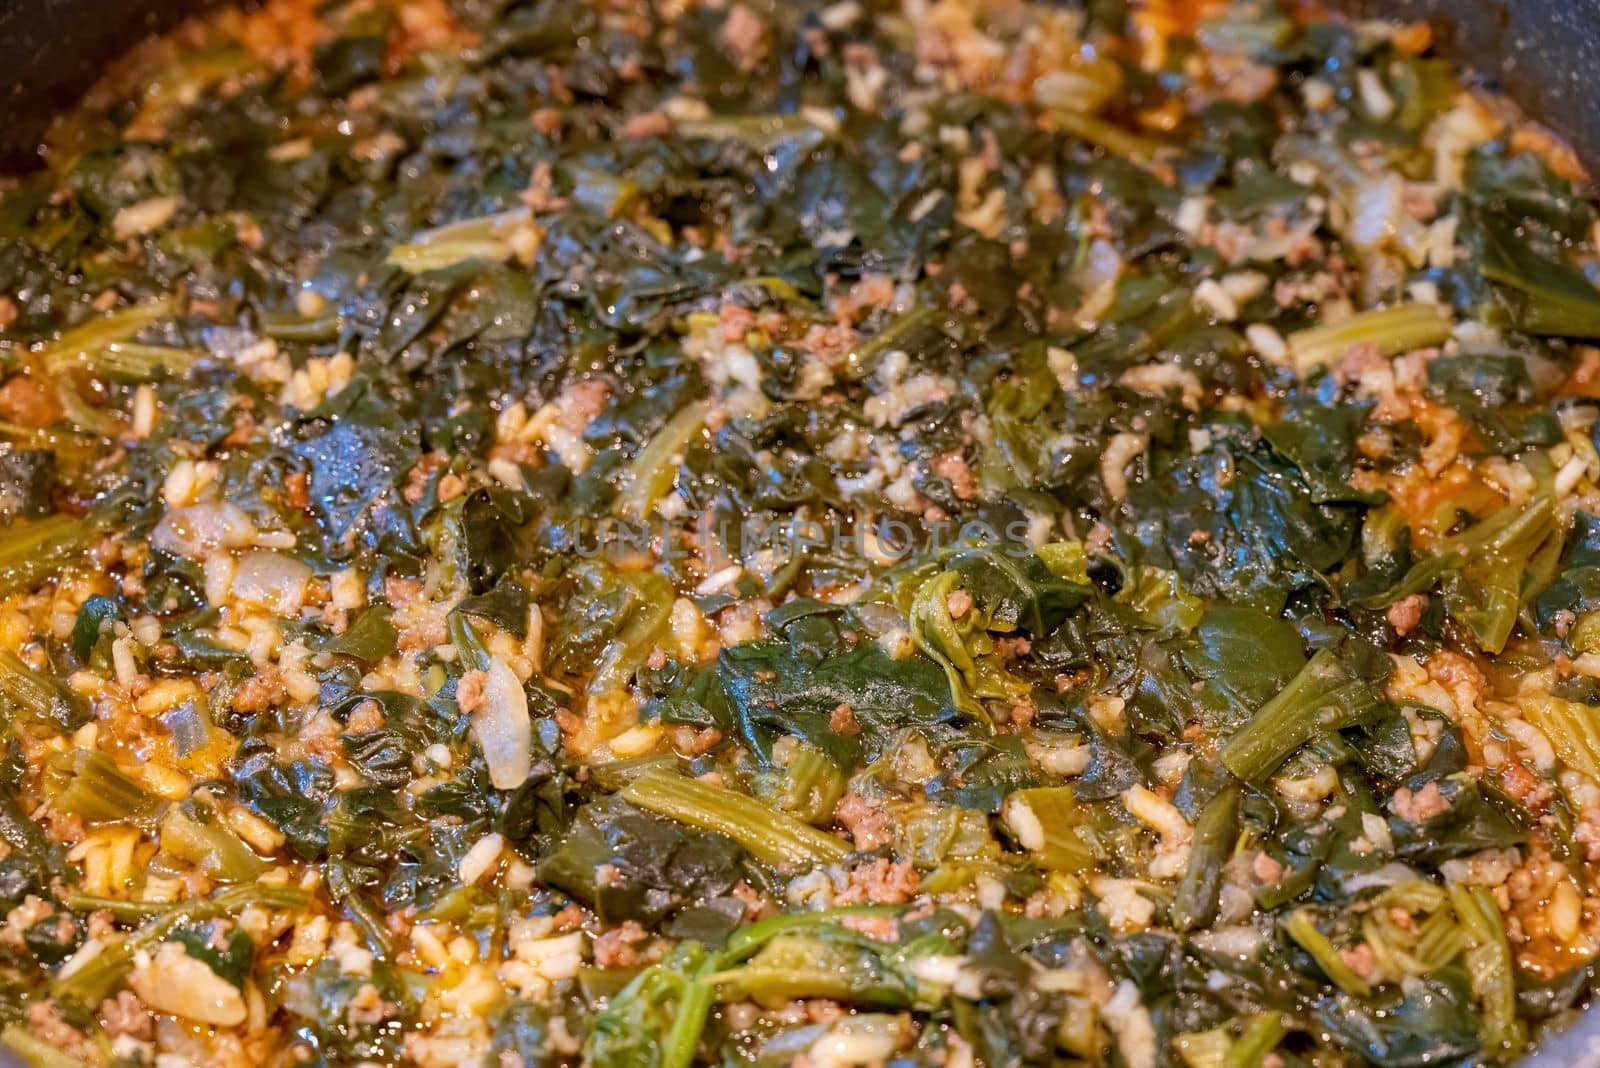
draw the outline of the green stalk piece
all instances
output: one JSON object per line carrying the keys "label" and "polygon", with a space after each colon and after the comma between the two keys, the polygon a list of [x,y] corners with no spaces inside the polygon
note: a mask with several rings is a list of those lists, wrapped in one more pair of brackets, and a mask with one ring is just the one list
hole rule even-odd
{"label": "green stalk piece", "polygon": [[1264,781],[1291,753],[1312,740],[1359,722],[1379,701],[1368,682],[1351,677],[1333,650],[1319,650],[1283,691],[1267,702],[1223,747],[1220,760],[1242,782]]}
{"label": "green stalk piece", "polygon": [[850,855],[851,847],[841,838],[820,830],[744,794],[670,772],[651,770],[633,779],[622,788],[619,795],[636,806],[695,828],[725,835],[741,845],[758,860],[780,870],[796,870],[816,865],[838,863]]}
{"label": "green stalk piece", "polygon": [[1300,947],[1310,954],[1328,978],[1345,993],[1364,998],[1372,994],[1372,986],[1348,964],[1338,950],[1316,926],[1309,909],[1298,909],[1285,922],[1285,930]]}
{"label": "green stalk piece", "polygon": [[1514,963],[1500,912],[1489,887],[1478,885],[1452,884],[1449,888],[1450,900],[1468,940],[1465,960],[1475,993],[1482,1003],[1483,1014],[1479,1022],[1479,1032],[1485,1045],[1510,1059],[1515,1057],[1527,1042],[1524,1026],[1517,1016],[1517,999]]}
{"label": "green stalk piece", "polygon": [[1206,925],[1216,917],[1223,868],[1231,855],[1238,835],[1237,819],[1240,796],[1238,787],[1229,787],[1220,792],[1205,805],[1197,820],[1187,868],[1169,910],[1174,929],[1185,931]]}
{"label": "green stalk piece", "polygon": [[1386,357],[1444,343],[1451,335],[1450,320],[1434,304],[1408,303],[1359,313],[1337,323],[1308,328],[1292,334],[1286,339],[1296,370],[1302,374],[1335,363],[1355,344],[1373,344]]}
{"label": "green stalk piece", "polygon": [[123,922],[145,921],[135,931],[112,943],[71,975],[53,980],[47,989],[50,996],[75,1000],[94,1008],[132,968],[135,953],[162,941],[183,923],[232,916],[251,906],[274,911],[298,911],[310,906],[310,895],[296,887],[254,884],[226,889],[204,899],[169,904],[133,902],[69,891],[64,897],[66,904],[78,911],[106,910]]}
{"label": "green stalk piece", "polygon": [[32,669],[19,656],[8,650],[0,650],[0,694],[13,709],[32,720],[53,722],[64,729],[74,729],[89,720],[89,710],[83,699],[52,678]]}

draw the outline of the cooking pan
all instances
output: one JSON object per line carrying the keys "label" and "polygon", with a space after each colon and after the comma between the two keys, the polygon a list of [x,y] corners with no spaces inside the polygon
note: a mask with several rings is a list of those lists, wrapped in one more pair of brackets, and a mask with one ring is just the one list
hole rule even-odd
{"label": "cooking pan", "polygon": [[[1334,0],[1335,4],[1366,17],[1427,19],[1446,53],[1460,59],[1569,141],[1593,174],[1600,175],[1600,0]],[[0,171],[16,171],[38,164],[37,144],[51,115],[72,104],[112,59],[148,35],[167,28],[218,0],[0,0]],[[1600,1004],[1522,1063],[1525,1068],[1600,1068],[1600,1008]],[[0,1047],[0,1068],[22,1067]]]}
{"label": "cooking pan", "polygon": [[[1600,175],[1600,29],[1600,0],[1331,0],[1334,4],[1370,17],[1427,18],[1447,52],[1466,62],[1567,138],[1593,173]],[[219,0],[0,0],[0,170],[17,170],[35,161],[37,144],[50,115],[72,103],[109,61],[149,34],[169,27],[195,11],[217,4]]]}

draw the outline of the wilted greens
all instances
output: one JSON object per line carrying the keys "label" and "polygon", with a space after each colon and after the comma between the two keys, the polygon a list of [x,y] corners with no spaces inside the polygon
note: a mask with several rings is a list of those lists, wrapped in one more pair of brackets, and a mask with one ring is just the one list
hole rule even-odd
{"label": "wilted greens", "polygon": [[52,133],[39,171],[0,183],[0,1043],[34,1066],[415,1065],[424,1068],[912,1066],[1200,1068],[1510,1064],[1590,1001],[1600,925],[1600,257],[1592,192],[1570,152],[1432,55],[1425,27],[1346,22],[1286,3],[591,3],[584,0],[267,0],[143,46]]}

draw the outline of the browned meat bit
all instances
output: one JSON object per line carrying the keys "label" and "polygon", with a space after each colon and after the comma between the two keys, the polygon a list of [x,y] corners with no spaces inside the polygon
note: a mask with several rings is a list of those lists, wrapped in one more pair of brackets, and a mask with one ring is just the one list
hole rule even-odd
{"label": "browned meat bit", "polygon": [[1501,769],[1501,783],[1507,794],[1522,804],[1534,815],[1542,814],[1556,795],[1556,787],[1551,783],[1537,776],[1519,761],[1512,759]]}
{"label": "browned meat bit", "polygon": [[596,418],[605,411],[611,392],[611,384],[602,379],[587,379],[568,386],[562,393],[557,420],[559,426],[573,433],[581,433]]}
{"label": "browned meat bit", "polygon": [[832,732],[847,736],[854,736],[860,734],[861,728],[856,718],[852,707],[846,703],[840,703],[830,715],[829,727]]}
{"label": "browned meat bit", "polygon": [[734,303],[725,303],[720,307],[719,316],[725,341],[736,343],[744,341],[751,329],[756,326],[758,319],[757,315],[748,309]]}
{"label": "browned meat bit", "polygon": [[1578,818],[1573,834],[1574,841],[1583,847],[1585,859],[1592,863],[1600,860],[1600,812],[1593,809],[1586,809]]}
{"label": "browned meat bit", "polygon": [[347,1012],[347,1021],[353,1027],[369,1026],[379,1023],[393,1015],[397,1006],[383,999],[375,985],[366,982],[357,991],[350,1003]]}
{"label": "browned meat bit", "polygon": [[60,420],[61,414],[55,399],[47,388],[29,375],[16,375],[0,386],[0,417],[27,427],[46,427],[54,424]]}
{"label": "browned meat bit", "polygon": [[1448,686],[1461,686],[1480,691],[1487,688],[1487,680],[1482,671],[1466,657],[1450,650],[1441,650],[1433,655],[1425,665],[1431,678]]}
{"label": "browned meat bit", "polygon": [[1006,659],[1015,659],[1026,655],[1031,651],[1032,645],[1031,641],[1028,637],[1020,635],[997,638],[994,642],[995,652]]}
{"label": "browned meat bit", "polygon": [[740,70],[748,72],[758,66],[765,53],[766,24],[751,8],[739,2],[730,9],[720,35],[722,41],[732,55]]}
{"label": "browned meat bit", "polygon": [[899,936],[899,923],[897,917],[880,915],[856,915],[844,917],[841,922],[845,926],[875,940],[889,942],[895,941]]}
{"label": "browned meat bit", "polygon": [[670,735],[672,745],[678,752],[686,755],[697,756],[708,752],[721,742],[723,735],[718,728],[711,727],[698,729],[688,725],[678,725],[671,728]]}
{"label": "browned meat bit", "polygon": [[649,111],[632,116],[622,125],[621,132],[624,137],[634,139],[645,139],[663,136],[671,132],[672,124],[670,117],[663,112]]}
{"label": "browned meat bit", "polygon": [[1425,821],[1448,810],[1449,802],[1435,782],[1429,782],[1420,790],[1414,792],[1408,788],[1402,787],[1395,793],[1391,807],[1396,814],[1409,822],[1418,823]]}
{"label": "browned meat bit", "polygon": [[519,195],[519,199],[535,213],[547,213],[561,210],[566,207],[567,199],[556,194],[554,184],[553,169],[547,161],[536,164],[531,174],[529,187]]}
{"label": "browned meat bit", "polygon": [[226,445],[238,447],[249,444],[255,437],[258,427],[255,417],[247,404],[241,403],[230,414],[232,428],[222,442]]}
{"label": "browned meat bit", "polygon": [[1265,852],[1258,852],[1252,863],[1252,872],[1259,881],[1267,885],[1277,885],[1283,877],[1285,870],[1283,864]]}
{"label": "browned meat bit", "polygon": [[915,896],[920,886],[920,878],[914,867],[906,862],[895,862],[880,857],[852,869],[849,874],[846,889],[835,899],[837,904],[844,905],[865,902],[875,904],[903,904]]}
{"label": "browned meat bit", "polygon": [[534,128],[546,136],[550,136],[559,132],[563,123],[563,114],[560,109],[545,107],[534,110],[531,119]]}
{"label": "browned meat bit", "polygon": [[1371,948],[1367,943],[1362,943],[1354,947],[1340,951],[1341,955],[1347,965],[1354,971],[1363,978],[1370,979],[1376,972],[1377,961]]}
{"label": "browned meat bit", "polygon": [[858,850],[867,851],[879,848],[892,842],[895,836],[894,821],[885,813],[871,804],[858,794],[846,793],[835,806],[834,820],[848,831]]}
{"label": "browned meat bit", "polygon": [[458,47],[475,43],[476,35],[457,26],[450,6],[442,0],[423,0],[423,2],[403,5],[396,9],[396,29],[389,42],[388,64],[392,70],[400,70],[404,60],[415,53],[443,48],[453,43]]}
{"label": "browned meat bit", "polygon": [[116,931],[113,914],[109,911],[104,909],[97,909],[89,915],[87,927],[88,936],[103,941],[115,935]]}
{"label": "browned meat bit", "polygon": [[1578,345],[1573,347],[1573,364],[1562,387],[1564,392],[1580,395],[1590,395],[1600,384],[1600,348],[1588,345]]}
{"label": "browned meat bit", "polygon": [[285,497],[292,507],[302,511],[308,511],[311,503],[309,493],[309,474],[305,472],[294,472],[284,477]]}
{"label": "browned meat bit", "polygon": [[66,1021],[55,1001],[33,1001],[27,1006],[26,1019],[28,1030],[36,1036],[62,1052],[86,1062],[98,1057],[98,1051],[85,1035]]}
{"label": "browned meat bit", "polygon": [[1337,374],[1342,381],[1351,382],[1357,381],[1367,372],[1388,369],[1389,362],[1377,345],[1370,342],[1359,342],[1349,347],[1337,366]]}
{"label": "browned meat bit", "polygon": [[[582,717],[569,709],[559,708],[555,714],[556,721],[563,734],[570,737],[579,734],[583,729],[585,724]],[[587,767],[581,767],[578,773],[579,781],[584,781],[587,775]]]}
{"label": "browned meat bit", "polygon": [[593,947],[595,965],[601,968],[633,968],[641,966],[646,960],[639,947],[650,939],[650,934],[638,921],[628,920],[619,926],[596,937]]}
{"label": "browned meat bit", "polygon": [[353,734],[367,733],[381,728],[384,724],[385,718],[381,704],[373,700],[361,701],[351,713],[346,723],[347,731]]}
{"label": "browned meat bit", "polygon": [[458,682],[456,696],[458,706],[462,711],[470,714],[484,707],[484,702],[487,676],[484,671],[474,669],[464,673]]}
{"label": "browned meat bit", "polygon": [[[52,808],[45,812],[42,818],[45,825],[53,836],[64,841],[79,842],[85,837],[86,829],[81,818],[75,815],[56,808]],[[0,928],[0,932],[4,932],[5,928]]]}
{"label": "browned meat bit", "polygon": [[1045,889],[1032,893],[1024,903],[1024,914],[1030,918],[1057,917],[1064,915],[1067,909],[1067,900],[1061,895]]}
{"label": "browned meat bit", "polygon": [[885,274],[872,274],[863,277],[852,285],[848,293],[834,303],[833,310],[841,324],[852,326],[873,310],[889,307],[895,300],[895,284],[893,278]]}
{"label": "browned meat bit", "polygon": [[776,912],[774,906],[755,889],[746,882],[740,881],[731,889],[730,894],[745,905],[744,918],[748,921],[753,921]]}
{"label": "browned meat bit", "polygon": [[836,365],[848,355],[858,340],[856,332],[847,325],[835,325],[813,324],[800,341],[800,347],[810,352],[830,366]]}
{"label": "browned meat bit", "polygon": [[441,503],[447,503],[461,496],[467,490],[467,482],[462,476],[452,472],[448,472],[440,478],[438,486],[438,496]]}
{"label": "browned meat bit", "polygon": [[954,451],[935,456],[930,465],[930,469],[933,474],[949,481],[955,496],[961,500],[974,500],[977,496],[977,486],[970,470],[960,451]]}
{"label": "browned meat bit", "polygon": [[421,581],[415,578],[391,575],[384,579],[385,598],[392,605],[399,608],[419,599],[422,595],[423,589]]}
{"label": "browned meat bit", "polygon": [[152,1015],[139,998],[130,990],[124,990],[114,997],[105,999],[100,1006],[98,1015],[102,1026],[111,1037],[127,1036],[139,1041],[150,1041],[154,1036],[154,1023]]}
{"label": "browned meat bit", "polygon": [[1404,637],[1414,630],[1421,621],[1427,598],[1421,594],[1413,594],[1390,606],[1387,612],[1387,619],[1397,635]]}
{"label": "browned meat bit", "polygon": [[421,457],[408,473],[401,494],[407,502],[414,504],[422,500],[426,492],[428,482],[435,473],[445,466],[447,459],[442,453],[433,452]]}
{"label": "browned meat bit", "polygon": [[235,711],[243,713],[257,713],[283,704],[288,696],[280,671],[275,665],[265,665],[254,675],[244,682],[234,696],[233,707]]}

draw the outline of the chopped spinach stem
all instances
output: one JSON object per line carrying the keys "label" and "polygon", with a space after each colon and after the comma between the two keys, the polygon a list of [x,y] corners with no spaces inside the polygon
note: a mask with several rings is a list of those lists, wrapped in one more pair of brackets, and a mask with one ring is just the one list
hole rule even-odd
{"label": "chopped spinach stem", "polygon": [[1238,836],[1238,812],[1241,793],[1236,787],[1225,787],[1205,805],[1195,822],[1195,839],[1188,858],[1188,864],[1170,908],[1173,928],[1184,931],[1208,924],[1216,917],[1224,867],[1231,858]]}
{"label": "chopped spinach stem", "polygon": [[61,786],[51,800],[56,807],[91,824],[128,821],[139,824],[154,819],[164,807],[163,802],[119,770],[113,760],[103,752],[76,750],[53,759],[48,774],[61,779]]}
{"label": "chopped spinach stem", "polygon": [[666,771],[650,770],[629,781],[619,792],[621,797],[644,809],[700,829],[726,835],[763,862],[785,869],[840,862],[851,852],[850,845],[837,836],[816,829],[780,811],[734,791]]}
{"label": "chopped spinach stem", "polygon": [[0,1043],[30,1068],[85,1068],[90,1062],[71,1055],[57,1048],[44,1039],[39,1038],[21,1026],[13,1024],[0,1029]]}
{"label": "chopped spinach stem", "polygon": [[1449,887],[1450,899],[1466,937],[1465,961],[1473,987],[1485,1007],[1480,1026],[1487,1048],[1515,1056],[1525,1045],[1524,1024],[1518,1019],[1515,970],[1500,910],[1488,887],[1454,884]]}
{"label": "chopped spinach stem", "polygon": [[1433,305],[1416,303],[1366,311],[1334,324],[1309,328],[1290,335],[1287,339],[1288,347],[1298,369],[1305,372],[1324,366],[1342,357],[1355,345],[1370,345],[1383,355],[1392,356],[1443,343],[1450,337],[1450,319]]}
{"label": "chopped spinach stem", "polygon": [[1276,1047],[1289,1031],[1280,1015],[1273,1013],[1258,1013],[1248,1019],[1241,1033],[1231,1044],[1221,1063],[1224,1068],[1247,1068],[1261,1063],[1263,1058]]}
{"label": "chopped spinach stem", "polygon": [[1348,994],[1367,998],[1372,992],[1371,985],[1342,955],[1329,939],[1317,927],[1311,913],[1304,908],[1290,914],[1285,923],[1285,928],[1290,937],[1313,958],[1317,965],[1338,988]]}
{"label": "chopped spinach stem", "polygon": [[1292,753],[1315,738],[1328,736],[1339,730],[1357,724],[1378,705],[1378,698],[1368,680],[1355,676],[1334,650],[1320,649],[1281,691],[1263,706],[1223,746],[1219,759],[1230,772],[1245,782],[1258,782],[1272,773]]}
{"label": "chopped spinach stem", "polygon": [[0,694],[13,712],[35,720],[53,722],[64,728],[75,728],[88,719],[89,710],[83,699],[55,679],[32,668],[13,652],[0,649]]}

